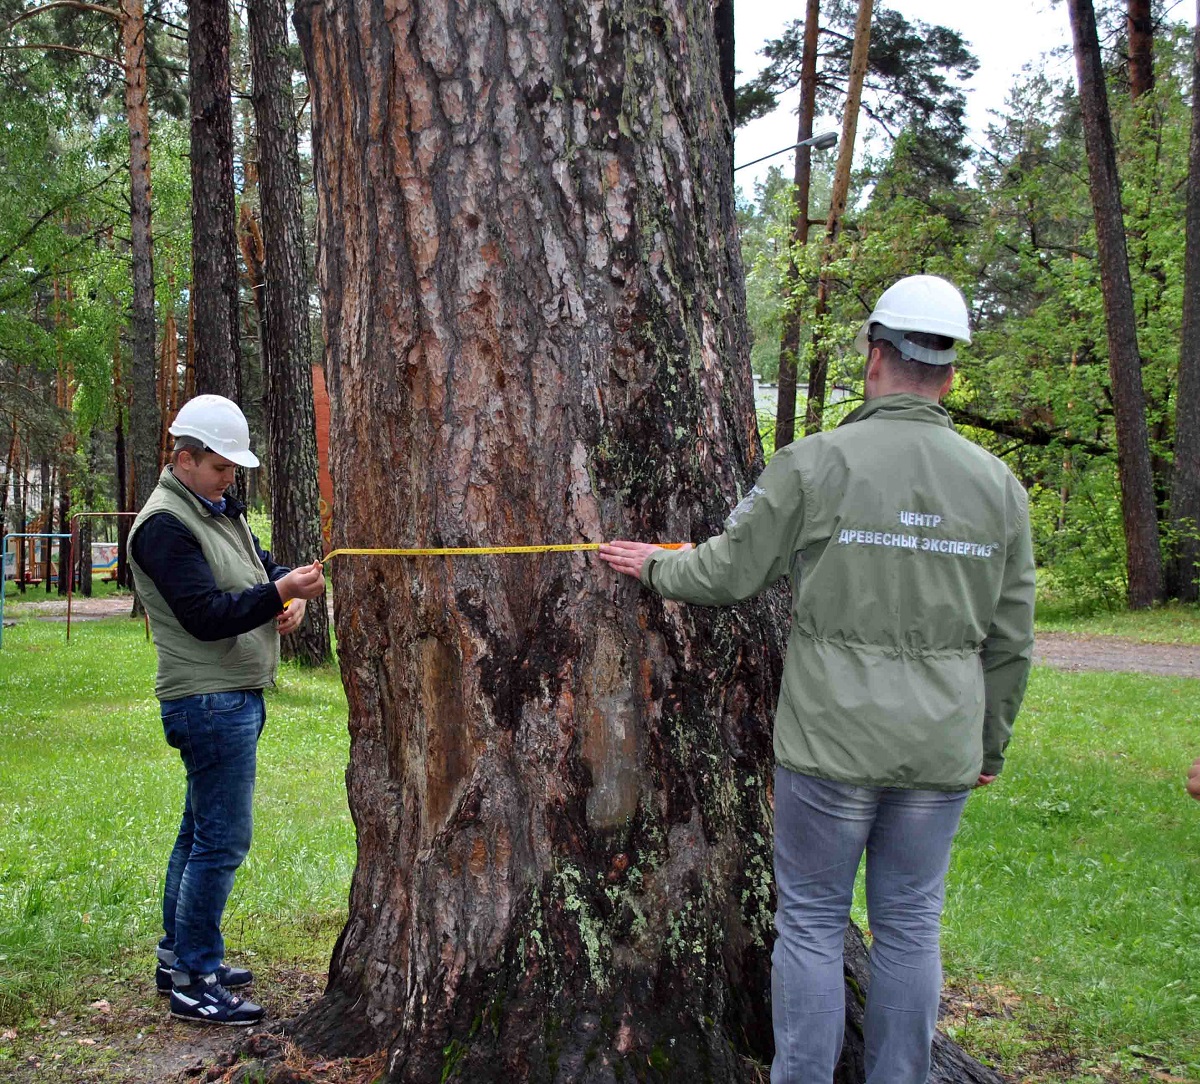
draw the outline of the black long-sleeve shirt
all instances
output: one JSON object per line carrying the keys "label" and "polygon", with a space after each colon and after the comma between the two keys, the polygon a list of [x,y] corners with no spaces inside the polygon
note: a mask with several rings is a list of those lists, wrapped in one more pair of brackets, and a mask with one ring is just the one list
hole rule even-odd
{"label": "black long-sleeve shirt", "polygon": [[[150,578],[185,631],[199,640],[212,641],[243,634],[273,619],[284,608],[274,581],[288,574],[292,569],[277,564],[252,534],[255,549],[271,582],[254,586],[240,592],[224,592],[219,589],[198,540],[175,516],[163,511],[145,520],[135,535],[132,550],[133,559]],[[234,521],[244,513],[244,505],[227,497],[224,515]]]}

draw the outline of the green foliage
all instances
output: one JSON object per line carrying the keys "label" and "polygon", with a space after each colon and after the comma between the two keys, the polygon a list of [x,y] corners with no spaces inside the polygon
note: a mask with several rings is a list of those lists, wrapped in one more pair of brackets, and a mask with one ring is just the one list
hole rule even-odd
{"label": "green foliage", "polygon": [[[920,134],[916,155],[924,175],[951,182],[968,156],[962,144],[966,99],[959,82],[970,79],[979,65],[960,34],[950,28],[909,21],[897,11],[878,4],[873,14],[863,110],[889,136],[906,130]],[[737,90],[735,114],[740,125],[776,109],[780,93],[800,85],[804,22],[796,19],[786,27],[780,38],[768,41],[762,51],[768,62],[760,74]],[[838,116],[848,77],[857,7],[851,0],[827,0],[822,5],[818,69],[817,110],[824,115]]]}
{"label": "green foliage", "polygon": [[[842,235],[830,263],[828,311],[819,322],[813,317],[819,242],[793,254],[786,251],[787,182],[776,173],[742,211],[749,313],[755,337],[753,365],[766,378],[776,372],[783,275],[790,254],[800,271],[789,301],[805,324],[804,350],[810,352],[814,331],[831,353],[829,383],[860,394],[862,366],[850,343],[874,299],[899,276],[917,273],[942,274],[961,286],[972,309],[973,343],[960,351],[956,382],[945,404],[968,435],[1007,461],[1029,491],[1044,596],[1085,613],[1122,606],[1126,575],[1104,308],[1078,99],[1072,83],[1032,72],[1018,80],[965,177],[930,168],[921,118],[906,114],[898,131],[856,174]],[[1171,479],[1183,290],[1184,220],[1191,116],[1191,28],[1164,15],[1155,35],[1157,86],[1135,105],[1127,96],[1119,48],[1112,59],[1110,94],[1121,174],[1150,442],[1162,518]],[[766,50],[770,64],[760,81],[782,86],[794,81],[798,26]]]}

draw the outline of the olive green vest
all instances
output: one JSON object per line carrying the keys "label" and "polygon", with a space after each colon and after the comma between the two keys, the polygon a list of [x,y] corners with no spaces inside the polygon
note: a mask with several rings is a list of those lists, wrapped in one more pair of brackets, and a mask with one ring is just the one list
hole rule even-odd
{"label": "olive green vest", "polygon": [[[161,701],[208,693],[261,688],[274,683],[279,659],[279,636],[272,621],[247,633],[214,641],[201,641],[184,630],[148,575],[131,559],[136,589],[148,612],[158,657],[156,695]],[[170,513],[196,537],[220,591],[239,592],[269,580],[256,551],[252,536],[244,517],[213,516],[167,467],[163,470],[156,488],[137,517],[129,536],[130,553],[135,535],[146,520],[157,513]]]}

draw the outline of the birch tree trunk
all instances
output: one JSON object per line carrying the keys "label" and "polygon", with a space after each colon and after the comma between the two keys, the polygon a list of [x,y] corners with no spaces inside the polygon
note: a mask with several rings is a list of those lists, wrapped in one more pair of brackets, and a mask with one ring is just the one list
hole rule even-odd
{"label": "birch tree trunk", "polygon": [[[268,433],[273,550],[277,561],[294,567],[322,556],[317,446],[308,306],[309,285],[300,190],[300,173],[284,0],[258,0],[248,6],[254,104],[257,132],[261,213],[266,258],[261,331],[265,387],[264,404]],[[317,665],[328,660],[330,653],[328,614],[324,604],[309,606],[303,626],[280,643],[285,656]]]}
{"label": "birch tree trunk", "polygon": [[838,158],[833,184],[814,314],[814,345],[809,370],[805,419],[806,434],[821,432],[826,394],[829,356],[827,347],[820,337],[820,321],[826,311],[829,287],[828,265],[832,262],[841,222],[847,204],[862,91],[868,64],[873,0],[859,0]]}
{"label": "birch tree trunk", "polygon": [[1107,326],[1110,377],[1116,424],[1119,475],[1126,542],[1129,606],[1143,608],[1163,598],[1163,575],[1133,298],[1111,121],[1092,0],[1068,0],[1079,84],[1081,109],[1089,167],[1089,186],[1093,205]]}
{"label": "birch tree trunk", "polygon": [[[1175,440],[1170,507],[1171,524],[1175,534],[1175,555],[1170,567],[1171,595],[1181,600],[1195,602],[1199,594],[1197,580],[1200,575],[1200,108],[1194,97],[1188,179],[1183,304],[1183,327],[1175,415]],[[1198,2],[1194,36],[1193,85],[1200,88],[1200,6]]]}
{"label": "birch tree trunk", "polygon": [[[809,209],[811,185],[811,147],[796,148],[791,245],[783,292],[784,307],[779,366],[775,442],[777,451],[794,440],[798,358],[802,321],[798,307],[792,298],[800,278],[795,259],[796,249],[807,245],[809,230]],[[817,59],[820,7],[820,0],[807,0],[800,82],[801,90],[797,142],[812,138],[817,86]]]}
{"label": "birch tree trunk", "polygon": [[[463,0],[453,7],[419,2],[388,13],[366,0],[335,5],[309,0],[296,13],[312,92],[319,217],[318,260],[331,397],[335,546],[587,543],[618,536],[677,541],[711,536],[763,466],[755,419],[724,107],[708,0],[648,9],[579,0]],[[348,921],[335,949],[326,996],[297,1026],[299,1041],[326,1054],[385,1050],[388,1081],[756,1080],[770,1054],[769,946],[772,938],[770,732],[788,600],[780,592],[731,610],[679,606],[603,571],[589,555],[337,559],[332,569],[340,661],[348,698],[352,753],[346,781],[359,844]],[[862,1080],[861,1019],[853,1011],[840,1080]]]}
{"label": "birch tree trunk", "polygon": [[191,146],[193,253],[192,283],[195,299],[195,392],[220,394],[241,404],[241,381],[236,224],[233,176],[233,130],[231,98],[229,13],[227,0],[189,0],[188,58],[191,113]]}

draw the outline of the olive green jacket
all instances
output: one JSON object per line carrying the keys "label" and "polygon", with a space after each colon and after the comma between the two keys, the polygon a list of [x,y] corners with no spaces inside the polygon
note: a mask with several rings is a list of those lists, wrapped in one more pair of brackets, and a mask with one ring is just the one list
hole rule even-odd
{"label": "olive green jacket", "polygon": [[[148,613],[158,658],[156,696],[161,700],[226,691],[263,688],[274,683],[279,661],[279,634],[271,621],[249,632],[214,641],[202,641],[186,632],[149,576],[131,559],[136,589]],[[269,580],[244,517],[213,516],[167,467],[161,473],[159,483],[131,527],[128,544],[132,552],[134,538],[145,520],[164,511],[177,519],[196,537],[220,591],[241,591]]]}
{"label": "olive green jacket", "polygon": [[1029,673],[1033,640],[1034,567],[1025,491],[1003,462],[956,433],[945,410],[931,400],[908,394],[875,398],[854,412],[838,429],[805,438],[776,453],[748,496],[730,514],[723,533],[688,552],[655,552],[643,566],[642,581],[667,598],[708,605],[728,604],[753,596],[786,574],[792,582],[792,623],[775,723],[774,744],[777,762],[794,771],[858,785],[954,790],[972,787],[980,773],[999,774]]}

